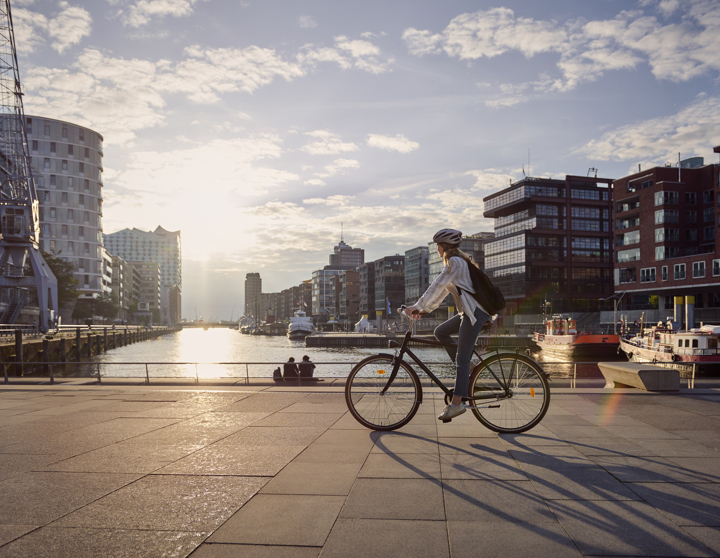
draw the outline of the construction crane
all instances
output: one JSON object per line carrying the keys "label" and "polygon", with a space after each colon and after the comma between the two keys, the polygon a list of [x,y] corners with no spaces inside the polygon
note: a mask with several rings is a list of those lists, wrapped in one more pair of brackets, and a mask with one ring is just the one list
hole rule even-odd
{"label": "construction crane", "polygon": [[31,288],[36,288],[39,313],[38,327],[43,333],[54,326],[58,308],[57,280],[39,251],[39,204],[30,161],[15,41],[9,0],[0,0],[0,288],[7,306],[0,320],[4,324],[16,323],[24,306],[30,302]]}

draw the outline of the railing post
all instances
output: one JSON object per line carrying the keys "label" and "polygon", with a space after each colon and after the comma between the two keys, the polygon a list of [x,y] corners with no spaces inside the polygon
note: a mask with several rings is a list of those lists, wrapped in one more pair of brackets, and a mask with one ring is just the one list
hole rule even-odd
{"label": "railing post", "polygon": [[100,368],[100,364],[98,361],[97,366],[97,373],[98,383],[102,383]]}
{"label": "railing post", "polygon": [[577,369],[577,363],[574,363],[574,369],[572,387],[574,389],[576,389],[576,385]]}
{"label": "railing post", "polygon": [[246,384],[249,385],[249,372],[248,365],[246,362]]}
{"label": "railing post", "polygon": [[4,375],[4,383],[7,384],[9,384],[7,367],[5,363],[2,364]]}
{"label": "railing post", "polygon": [[696,364],[694,363],[693,362],[692,377],[692,389],[694,389],[695,377],[696,368]]}
{"label": "railing post", "polygon": [[149,384],[149,374],[148,365],[149,364],[145,363],[146,373],[146,384],[150,385]]}
{"label": "railing post", "polygon": [[48,372],[48,363],[50,360],[49,339],[42,339],[42,350],[43,360],[45,363],[43,366],[46,373]]}
{"label": "railing post", "polygon": [[106,353],[108,349],[108,337],[107,328],[104,328],[103,339],[103,352],[105,352]]}
{"label": "railing post", "polygon": [[198,369],[198,363],[195,363],[196,380],[196,384],[199,384]]}
{"label": "railing post", "polygon": [[22,329],[15,329],[15,349],[16,355],[15,359],[17,364],[16,365],[16,370],[15,375],[21,377],[24,375],[23,370],[23,344]]}
{"label": "railing post", "polygon": [[52,384],[56,383],[55,382],[52,363],[49,365],[50,383]]}

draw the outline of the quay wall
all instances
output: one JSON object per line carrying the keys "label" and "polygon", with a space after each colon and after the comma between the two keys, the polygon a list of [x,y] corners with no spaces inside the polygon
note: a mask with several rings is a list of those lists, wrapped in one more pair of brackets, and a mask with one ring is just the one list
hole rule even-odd
{"label": "quay wall", "polygon": [[9,376],[20,376],[29,374],[35,371],[44,371],[47,365],[38,363],[54,363],[77,362],[126,345],[154,339],[166,334],[179,331],[182,327],[156,327],[149,329],[89,330],[85,328],[78,328],[74,330],[65,330],[58,336],[30,339],[17,334],[14,340],[0,344],[0,362]]}
{"label": "quay wall", "polygon": [[[403,336],[379,334],[312,334],[305,338],[306,347],[360,347],[387,348],[390,339],[402,344]],[[509,350],[517,348],[526,349],[534,346],[531,336],[513,335],[480,335],[475,346],[482,348],[505,348]],[[419,337],[435,341],[434,336],[427,336],[423,335]],[[411,342],[411,346],[421,346],[421,344]]]}

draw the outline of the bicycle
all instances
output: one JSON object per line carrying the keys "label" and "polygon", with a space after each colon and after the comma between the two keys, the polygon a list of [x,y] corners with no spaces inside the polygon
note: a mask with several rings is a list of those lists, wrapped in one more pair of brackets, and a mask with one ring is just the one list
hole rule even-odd
{"label": "bicycle", "polygon": [[[423,391],[419,376],[403,356],[408,355],[445,394],[446,405],[452,400],[453,393],[409,348],[410,342],[439,347],[454,346],[413,336],[411,324],[401,344],[393,340],[389,341],[389,348],[395,348],[395,354],[380,353],[366,358],[354,366],[348,377],[345,388],[345,398],[349,410],[356,420],[368,428],[380,431],[391,431],[406,425],[414,416],[423,400]],[[482,355],[472,350],[479,361],[470,374],[468,405],[479,422],[491,430],[500,433],[522,433],[536,426],[546,414],[550,400],[548,375],[537,362],[527,356],[516,353],[502,353],[494,349],[496,354]],[[407,317],[400,308],[401,315]]]}

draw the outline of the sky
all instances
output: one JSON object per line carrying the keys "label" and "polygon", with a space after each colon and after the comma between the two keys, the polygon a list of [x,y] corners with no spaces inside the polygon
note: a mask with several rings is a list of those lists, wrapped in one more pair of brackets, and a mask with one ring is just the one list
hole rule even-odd
{"label": "sky", "polygon": [[495,0],[363,0],[13,0],[12,9],[26,114],[69,121],[95,130],[104,137],[104,232],[111,233],[126,228],[182,230],[184,318],[236,319],[242,314],[245,273],[260,272],[265,293],[295,286],[326,264],[342,233],[347,244],[364,249],[366,262],[428,244],[436,230],[450,226],[469,234],[493,230],[493,221],[483,218],[483,198],[524,177],[563,178],[567,174],[618,178],[645,168],[696,156],[717,163],[713,147],[720,144],[720,3],[715,0]]}

